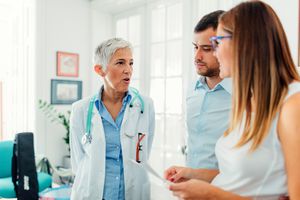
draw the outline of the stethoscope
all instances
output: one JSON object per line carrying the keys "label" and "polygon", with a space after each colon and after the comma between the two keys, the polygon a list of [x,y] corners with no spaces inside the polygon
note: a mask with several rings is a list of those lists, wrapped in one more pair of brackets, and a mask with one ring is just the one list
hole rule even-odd
{"label": "stethoscope", "polygon": [[[91,144],[92,140],[91,129],[91,125],[92,113],[94,105],[98,95],[94,95],[91,99],[89,103],[88,113],[86,123],[86,129],[81,141],[83,145],[88,143]],[[132,108],[135,101],[139,100],[140,102],[141,109],[140,113],[143,114],[144,112],[144,102],[142,98],[137,89],[130,87],[130,89],[129,89],[134,95],[130,103],[129,107]],[[143,150],[142,149],[141,141],[145,136],[145,134],[139,133],[138,134],[138,140],[136,150],[136,161],[140,163],[139,152]]]}

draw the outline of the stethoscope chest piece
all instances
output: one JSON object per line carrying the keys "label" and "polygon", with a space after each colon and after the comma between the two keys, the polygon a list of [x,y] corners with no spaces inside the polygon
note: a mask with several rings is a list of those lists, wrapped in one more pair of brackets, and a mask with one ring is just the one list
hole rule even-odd
{"label": "stethoscope chest piece", "polygon": [[82,138],[81,142],[83,143],[81,144],[85,144],[89,143],[90,144],[92,140],[92,138],[90,134],[85,133],[83,137]]}

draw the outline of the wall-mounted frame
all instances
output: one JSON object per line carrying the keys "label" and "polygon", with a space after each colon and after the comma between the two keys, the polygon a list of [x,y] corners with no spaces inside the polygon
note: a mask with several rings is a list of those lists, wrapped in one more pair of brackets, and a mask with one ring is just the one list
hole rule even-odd
{"label": "wall-mounted frame", "polygon": [[82,98],[82,81],[65,80],[53,79],[51,81],[51,104],[71,104],[76,101]]}
{"label": "wall-mounted frame", "polygon": [[70,53],[58,51],[56,56],[57,58],[57,76],[74,77],[78,77],[79,75],[79,54],[74,53]]}

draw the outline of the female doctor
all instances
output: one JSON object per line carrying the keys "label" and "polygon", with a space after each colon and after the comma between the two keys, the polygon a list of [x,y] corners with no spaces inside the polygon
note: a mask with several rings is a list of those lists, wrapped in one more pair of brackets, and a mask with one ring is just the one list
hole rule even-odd
{"label": "female doctor", "polygon": [[132,47],[130,43],[120,38],[114,38],[105,41],[96,48],[94,59],[94,70],[103,80],[103,84],[98,93],[91,97],[76,102],[72,105],[72,109],[70,121],[70,129],[71,163],[75,178],[72,190],[71,199],[86,200],[146,200],[150,199],[150,186],[148,177],[146,172],[139,164],[148,161],[154,134],[154,127],[155,119],[153,103],[151,99],[140,95],[137,90],[129,87],[133,69]]}

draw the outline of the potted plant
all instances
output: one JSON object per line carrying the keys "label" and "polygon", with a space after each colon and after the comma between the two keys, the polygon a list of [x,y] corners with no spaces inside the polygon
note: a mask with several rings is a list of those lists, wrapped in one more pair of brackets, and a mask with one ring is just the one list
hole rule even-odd
{"label": "potted plant", "polygon": [[41,109],[45,115],[50,121],[54,123],[58,123],[62,125],[65,129],[65,135],[63,138],[67,146],[68,152],[70,152],[69,139],[69,126],[70,122],[69,120],[70,116],[70,112],[68,109],[67,113],[62,113],[57,111],[54,107],[54,106],[47,102],[40,99],[38,103],[39,105],[39,109]]}

